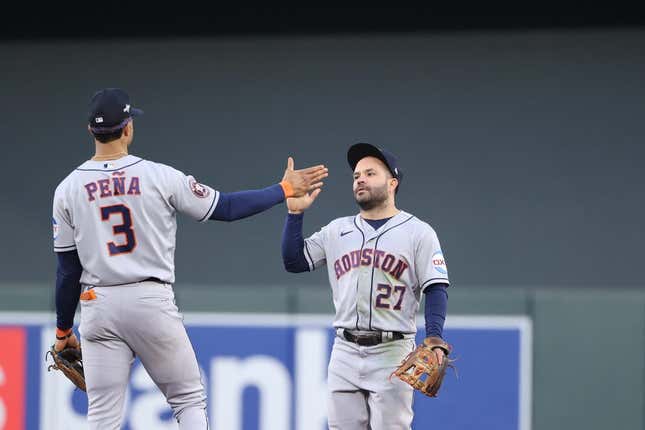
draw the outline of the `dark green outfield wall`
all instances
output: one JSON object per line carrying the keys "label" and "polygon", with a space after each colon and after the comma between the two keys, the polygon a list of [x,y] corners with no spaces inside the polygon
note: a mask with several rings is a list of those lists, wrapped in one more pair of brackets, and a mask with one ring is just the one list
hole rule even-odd
{"label": "dark green outfield wall", "polygon": [[[0,174],[0,223],[4,245],[0,250],[0,281],[47,282],[55,271],[51,249],[51,201],[55,185],[92,153],[93,145],[85,127],[87,102],[96,88],[122,85],[146,114],[136,121],[132,153],[174,166],[223,191],[264,187],[281,180],[287,156],[294,155],[296,167],[322,162],[331,168],[325,189],[306,216],[303,228],[311,234],[333,218],[356,213],[345,150],[360,139],[385,147],[398,155],[405,177],[396,201],[401,208],[431,223],[438,233],[454,285],[549,285],[638,287],[642,282],[641,266],[645,211],[642,188],[645,183],[645,84],[645,29],[423,34],[194,39],[133,39],[42,41],[0,44],[0,131],[4,161]],[[180,219],[177,254],[178,284],[297,285],[300,280],[282,271],[278,245],[286,211],[281,205],[259,216],[230,224],[201,225],[184,218]],[[325,284],[324,275],[315,273],[307,282]]]}

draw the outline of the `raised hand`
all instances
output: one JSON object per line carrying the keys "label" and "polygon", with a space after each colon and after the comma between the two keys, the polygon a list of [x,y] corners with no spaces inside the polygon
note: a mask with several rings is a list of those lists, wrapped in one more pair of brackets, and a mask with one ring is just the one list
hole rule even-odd
{"label": "raised hand", "polygon": [[282,182],[288,183],[291,190],[287,193],[286,197],[293,197],[297,198],[305,196],[308,193],[315,190],[320,189],[323,185],[322,179],[328,176],[328,169],[323,165],[314,166],[298,170],[294,170],[294,161],[292,157],[288,157],[287,165]]}
{"label": "raised hand", "polygon": [[310,207],[314,200],[315,200],[322,190],[320,187],[312,192],[296,198],[289,198],[286,200],[288,212],[294,214],[298,214],[303,212]]}

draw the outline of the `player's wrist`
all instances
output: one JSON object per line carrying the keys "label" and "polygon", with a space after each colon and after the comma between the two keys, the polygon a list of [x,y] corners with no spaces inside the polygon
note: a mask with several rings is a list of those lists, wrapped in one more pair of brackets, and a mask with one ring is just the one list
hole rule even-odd
{"label": "player's wrist", "polygon": [[288,214],[293,215],[300,215],[304,213],[304,210],[290,210],[289,208],[288,213]]}
{"label": "player's wrist", "polygon": [[72,328],[65,329],[61,329],[57,327],[56,330],[56,339],[59,340],[64,340],[72,336],[73,333]]}
{"label": "player's wrist", "polygon": [[285,198],[289,198],[293,196],[294,194],[294,190],[292,185],[289,181],[285,180],[283,180],[278,184],[282,187],[285,197]]}

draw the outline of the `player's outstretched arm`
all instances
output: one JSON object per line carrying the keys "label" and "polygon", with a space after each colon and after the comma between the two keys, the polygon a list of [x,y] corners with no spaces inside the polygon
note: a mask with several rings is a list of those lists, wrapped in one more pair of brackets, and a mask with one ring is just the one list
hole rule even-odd
{"label": "player's outstretched arm", "polygon": [[280,183],[263,189],[242,191],[230,193],[220,193],[217,204],[209,219],[214,220],[231,221],[242,219],[256,214],[266,210],[285,200],[286,197],[306,195],[311,190],[319,193],[323,184],[321,180],[328,176],[327,168],[322,165],[294,171],[293,164],[293,159],[289,157],[283,179]]}

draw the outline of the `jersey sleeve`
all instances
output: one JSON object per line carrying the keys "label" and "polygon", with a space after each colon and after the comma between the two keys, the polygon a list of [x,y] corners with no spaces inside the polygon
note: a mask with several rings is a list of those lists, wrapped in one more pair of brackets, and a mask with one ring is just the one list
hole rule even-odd
{"label": "jersey sleeve", "polygon": [[436,233],[431,227],[427,226],[419,236],[419,240],[416,249],[415,262],[417,278],[422,292],[428,287],[433,284],[442,283],[449,284],[447,267],[440,243]]}
{"label": "jersey sleeve", "polygon": [[325,265],[326,263],[325,240],[327,227],[323,227],[323,228],[304,240],[304,248],[305,258],[309,266],[310,272]]}
{"label": "jersey sleeve", "polygon": [[52,223],[53,231],[54,252],[64,252],[71,251],[76,249],[76,244],[74,238],[74,227],[66,202],[64,187],[59,186],[54,194]]}
{"label": "jersey sleeve", "polygon": [[170,203],[176,210],[191,217],[196,220],[202,222],[207,221],[214,210],[219,198],[219,193],[207,185],[201,184],[192,175],[186,175],[182,172],[172,168],[169,180],[171,182],[169,185],[171,190]]}

